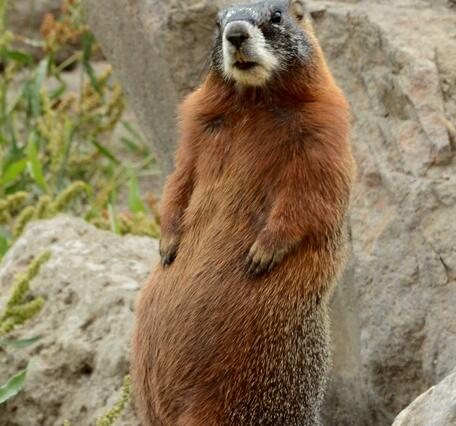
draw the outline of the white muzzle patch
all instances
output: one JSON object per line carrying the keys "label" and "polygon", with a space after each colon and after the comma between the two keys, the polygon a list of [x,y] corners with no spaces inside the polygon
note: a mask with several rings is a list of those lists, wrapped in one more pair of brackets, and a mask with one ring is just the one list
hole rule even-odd
{"label": "white muzzle patch", "polygon": [[[224,72],[225,78],[233,80],[240,85],[245,86],[260,86],[265,85],[272,75],[279,67],[279,61],[269,49],[263,34],[260,29],[246,21],[235,21],[229,23],[224,30],[223,39],[223,52]],[[234,25],[241,25],[248,36],[239,47],[235,46],[228,38],[229,38]]]}

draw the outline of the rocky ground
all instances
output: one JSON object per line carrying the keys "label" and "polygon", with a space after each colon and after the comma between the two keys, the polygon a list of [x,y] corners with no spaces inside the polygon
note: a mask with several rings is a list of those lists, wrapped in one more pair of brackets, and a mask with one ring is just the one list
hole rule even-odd
{"label": "rocky ground", "polygon": [[[25,367],[30,359],[34,361],[27,378],[25,389],[19,396],[0,407],[0,425],[5,426],[45,426],[62,425],[65,420],[71,421],[74,426],[92,425],[113,406],[119,397],[123,379],[129,369],[129,347],[133,321],[133,309],[137,293],[145,281],[157,257],[157,242],[148,238],[132,237],[119,237],[110,232],[100,231],[82,220],[60,217],[56,219],[32,224],[3,260],[0,270],[1,307],[7,296],[7,289],[16,274],[22,271],[34,257],[49,249],[53,254],[32,284],[33,293],[46,299],[44,310],[21,331],[14,336],[20,338],[42,337],[37,343],[29,348],[4,351],[0,350],[0,377],[5,378]],[[118,424],[125,426],[135,426],[139,423],[130,406]]]}
{"label": "rocky ground", "polygon": [[[456,335],[456,220],[456,130],[456,10],[445,0],[338,1],[309,1],[318,34],[334,74],[351,102],[353,114],[353,147],[358,166],[358,181],[354,193],[351,215],[353,246],[351,263],[335,297],[333,312],[334,367],[325,413],[326,426],[387,426],[404,409],[394,426],[448,426],[454,422],[455,369]],[[49,245],[56,254],[34,282],[34,290],[48,299],[47,307],[26,332],[43,334],[47,340],[0,365],[0,375],[22,366],[31,354],[38,358],[24,394],[0,410],[0,417],[13,425],[29,426],[26,415],[45,415],[49,425],[66,417],[87,425],[113,401],[127,367],[128,339],[132,318],[131,308],[137,289],[145,278],[155,254],[156,242],[145,239],[123,239],[97,231],[81,222],[63,218],[31,226],[0,267],[1,295],[15,272],[33,255]],[[177,102],[200,82],[211,40],[213,15],[221,1],[161,0],[85,0],[90,21],[125,88],[133,108],[165,171],[172,167],[171,153],[175,143],[175,114]],[[123,424],[135,424],[129,413]]]}

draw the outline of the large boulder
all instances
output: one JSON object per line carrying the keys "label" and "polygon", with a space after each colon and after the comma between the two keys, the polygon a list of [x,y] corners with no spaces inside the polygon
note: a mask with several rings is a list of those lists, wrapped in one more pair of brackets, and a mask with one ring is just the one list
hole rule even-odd
{"label": "large boulder", "polygon": [[[365,402],[371,414],[369,425],[390,425],[396,414],[421,393],[447,376],[455,366],[456,336],[456,318],[454,314],[456,299],[456,258],[454,250],[456,233],[456,179],[454,149],[454,138],[456,82],[456,56],[448,54],[456,49],[456,14],[442,4],[420,1],[397,1],[386,6],[386,2],[363,2],[359,5],[333,2],[314,22],[332,69],[351,102],[353,113],[353,147],[358,166],[358,180],[353,199],[351,218],[353,237],[355,302],[359,307],[360,348]],[[423,25],[430,30],[425,34],[418,29]]]}
{"label": "large boulder", "polygon": [[[455,366],[456,338],[456,290],[456,257],[454,249],[456,236],[456,178],[455,166],[456,82],[456,32],[456,12],[446,0],[340,1],[307,1],[314,10],[315,27],[334,74],[350,100],[353,111],[353,147],[359,170],[352,206],[353,255],[351,269],[336,295],[334,309],[335,368],[326,412],[327,425],[389,425],[400,410],[421,393],[447,376]],[[145,132],[154,148],[165,175],[171,169],[176,133],[176,103],[199,83],[212,37],[213,18],[216,7],[225,1],[159,0],[85,0],[90,21],[125,88]],[[353,395],[353,404],[346,395]]]}
{"label": "large boulder", "polygon": [[443,426],[456,425],[456,371],[444,380],[421,395],[409,406],[404,410],[400,414],[396,419],[393,426]]}
{"label": "large boulder", "polygon": [[[51,250],[52,256],[31,284],[33,295],[44,297],[46,301],[42,312],[13,335],[19,339],[41,336],[40,340],[29,348],[0,351],[0,384],[26,366],[28,361],[32,360],[31,369],[27,377],[24,390],[16,397],[0,407],[1,426],[45,426],[62,425],[66,419],[76,425],[92,425],[115,404],[119,397],[124,376],[128,374],[130,341],[134,318],[133,309],[138,290],[146,280],[157,255],[157,242],[149,238],[131,237],[120,237],[110,232],[101,231],[81,220],[63,216],[56,219],[32,223],[6,256],[0,268],[0,308],[1,312],[14,276],[23,270],[34,257],[47,250]],[[130,405],[117,424],[121,426],[135,426],[140,425]]]}

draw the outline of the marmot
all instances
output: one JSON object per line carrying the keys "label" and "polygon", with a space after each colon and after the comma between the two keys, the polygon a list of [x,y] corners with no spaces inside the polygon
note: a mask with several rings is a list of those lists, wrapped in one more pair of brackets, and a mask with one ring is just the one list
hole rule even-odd
{"label": "marmot", "polygon": [[177,152],[176,169],[167,181],[162,203],[161,265],[157,266],[139,298],[133,348],[132,373],[138,409],[145,426],[237,426],[256,425],[283,426],[314,426],[320,424],[320,412],[329,364],[328,299],[341,270],[344,258],[345,222],[353,176],[353,162],[349,140],[349,110],[346,100],[331,76],[302,1],[298,0],[267,0],[251,4],[228,7],[219,14],[210,70],[204,83],[185,100],[181,108],[181,141]]}

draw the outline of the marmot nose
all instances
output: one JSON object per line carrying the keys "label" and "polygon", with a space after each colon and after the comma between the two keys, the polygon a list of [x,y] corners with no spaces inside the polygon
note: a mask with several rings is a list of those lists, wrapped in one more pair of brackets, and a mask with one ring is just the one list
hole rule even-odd
{"label": "marmot nose", "polygon": [[236,48],[240,48],[244,41],[249,38],[249,34],[244,32],[237,32],[233,34],[230,34],[227,38],[231,44],[235,46]]}
{"label": "marmot nose", "polygon": [[249,32],[247,27],[241,23],[235,23],[237,24],[232,24],[228,30],[226,35],[226,39],[234,46],[239,49],[242,45],[250,36]]}

